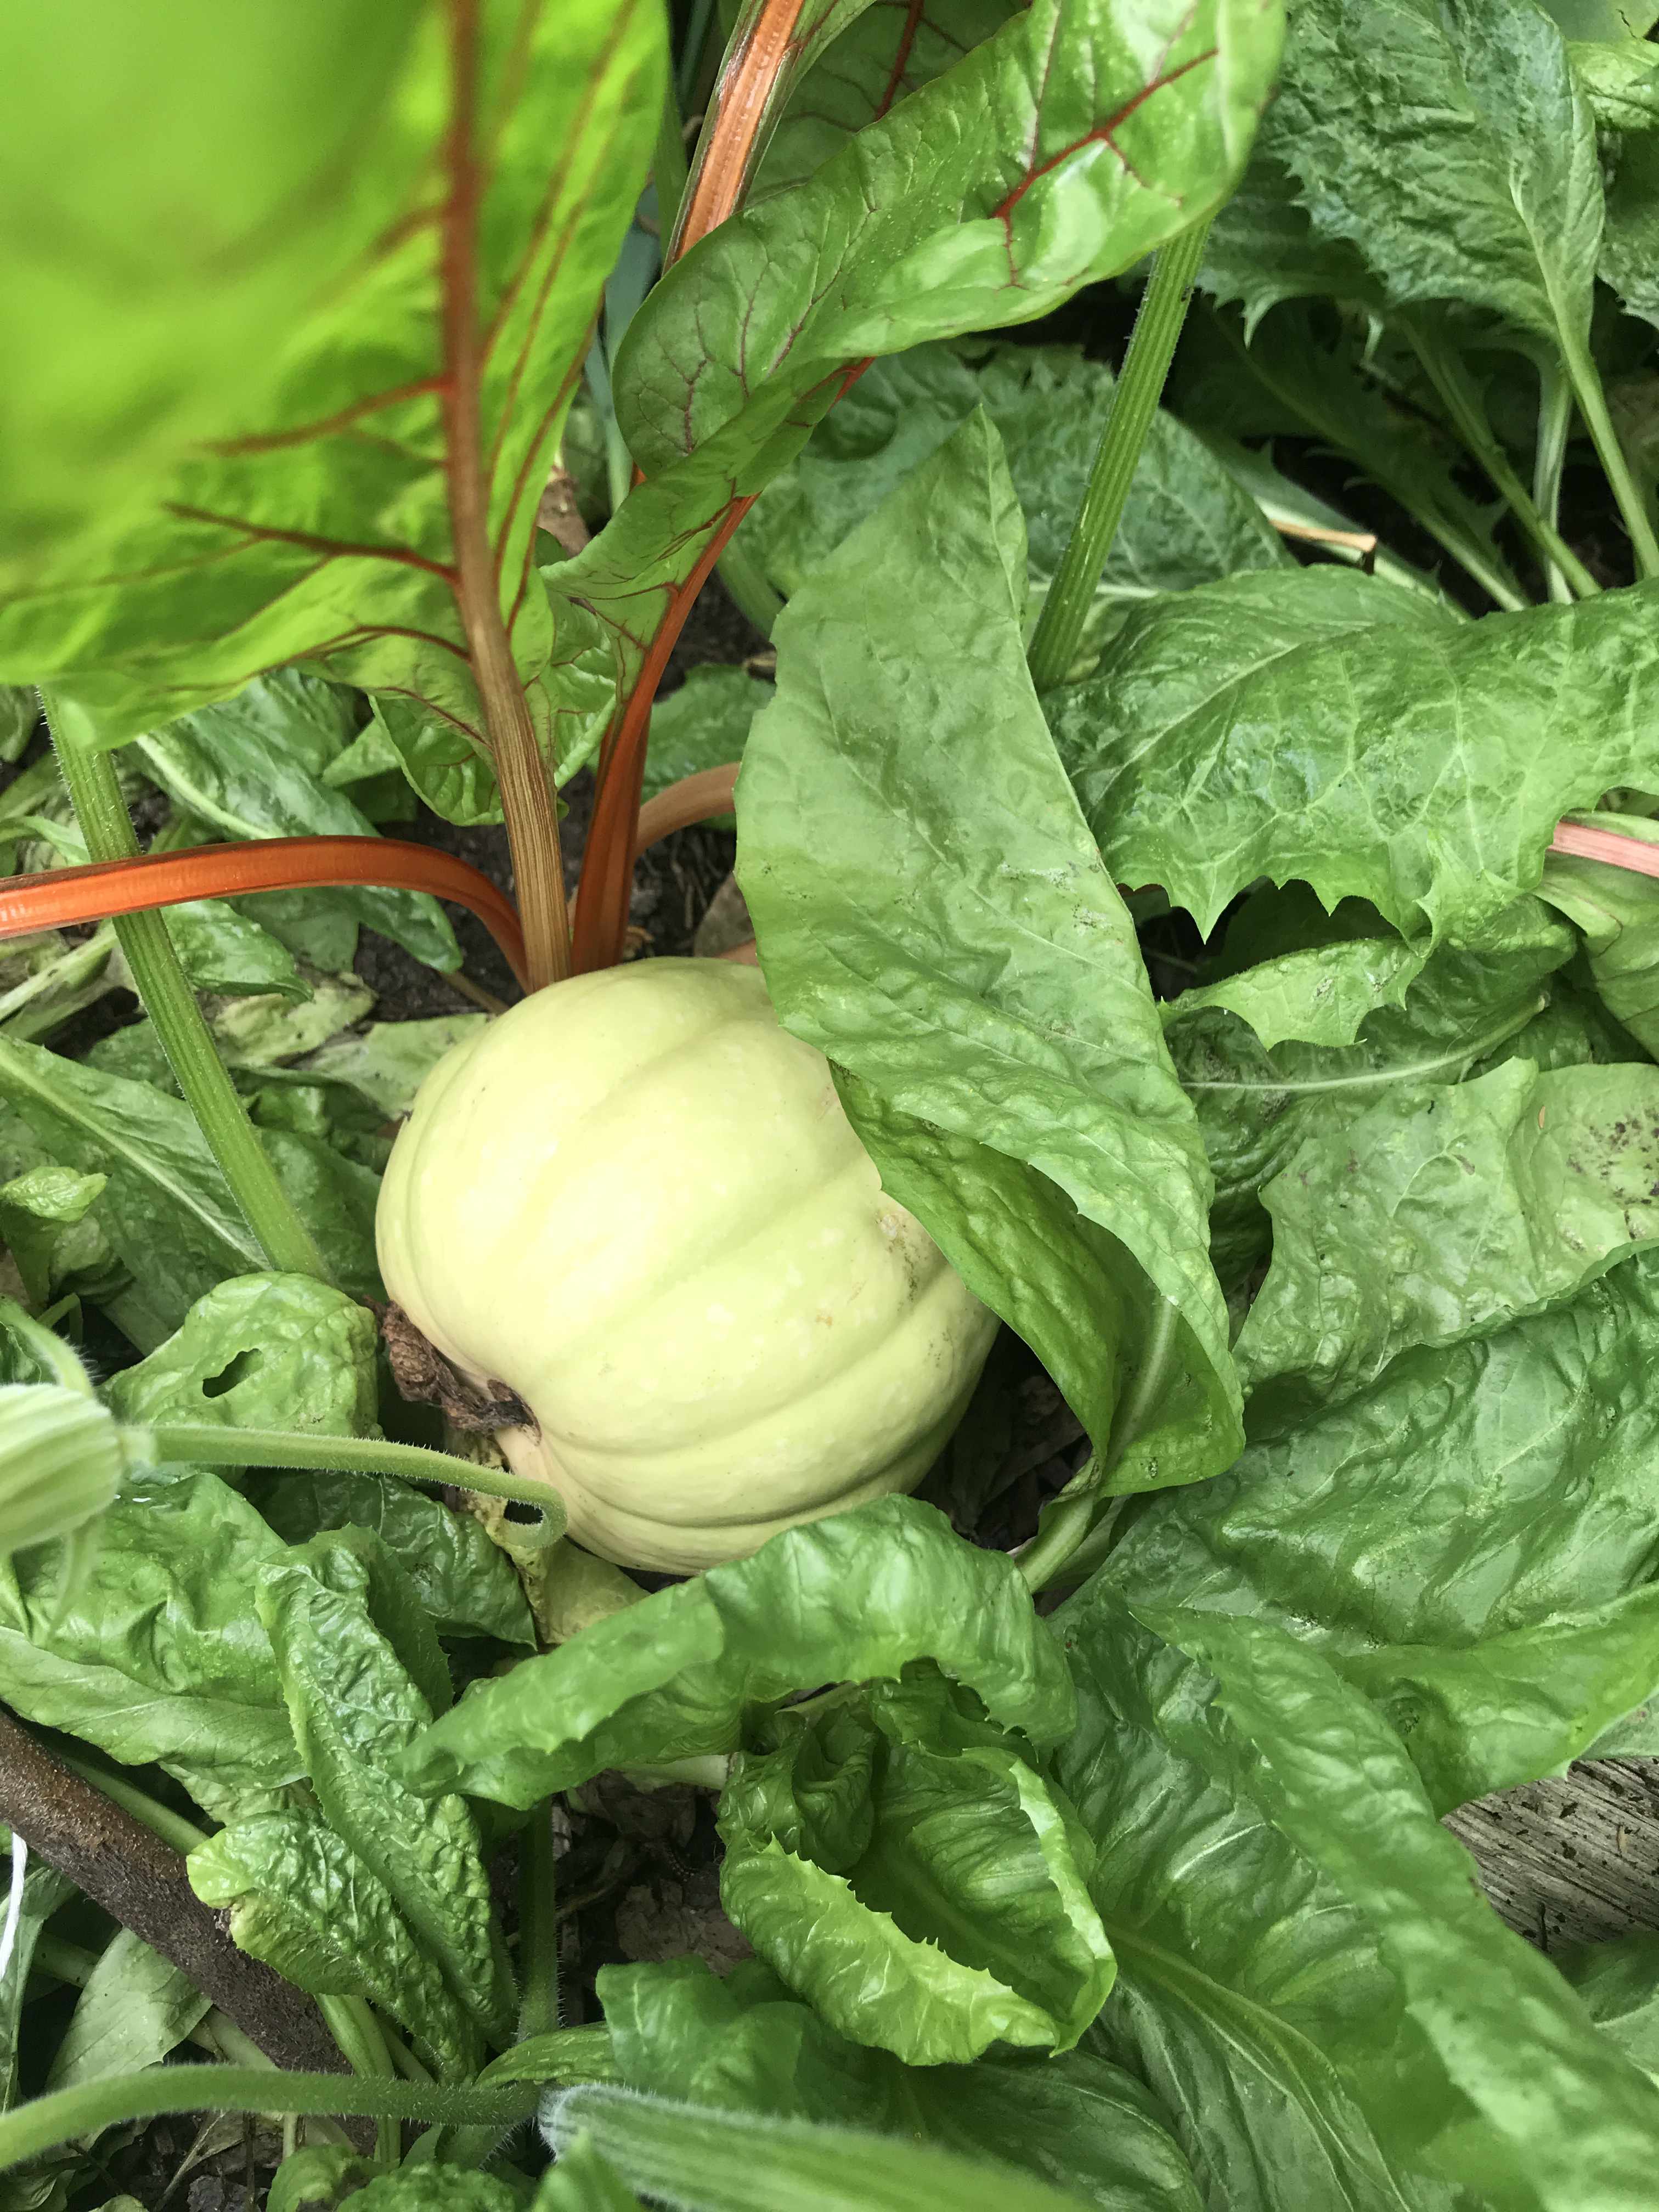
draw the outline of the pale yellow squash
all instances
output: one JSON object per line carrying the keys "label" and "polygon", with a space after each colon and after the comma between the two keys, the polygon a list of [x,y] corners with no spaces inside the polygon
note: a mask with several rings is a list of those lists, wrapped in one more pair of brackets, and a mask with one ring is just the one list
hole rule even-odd
{"label": "pale yellow squash", "polygon": [[688,1571],[750,1553],[780,1528],[915,1485],[933,1461],[972,1390],[996,1326],[914,1218],[889,1197],[842,1109],[823,1055],[781,1029],[757,970],[714,960],[654,960],[576,979],[535,994],[451,1053],[428,1077],[393,1149],[377,1217],[381,1268],[390,1293],[444,1354],[476,1381],[503,1381],[532,1408],[541,1430],[505,1429],[499,1437],[512,1467],[559,1490],[578,1541],[620,1565]]}

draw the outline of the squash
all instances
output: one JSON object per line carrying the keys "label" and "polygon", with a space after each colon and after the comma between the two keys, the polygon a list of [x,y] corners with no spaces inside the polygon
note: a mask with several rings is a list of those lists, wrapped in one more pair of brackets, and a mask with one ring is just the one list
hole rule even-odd
{"label": "squash", "polygon": [[781,1028],[757,969],[716,961],[658,959],[579,977],[544,988],[453,1049],[428,1076],[392,1150],[377,1217],[380,1267],[390,1293],[442,1354],[477,1384],[506,1383],[540,1425],[501,1429],[497,1438],[513,1469],[560,1492],[576,1540],[617,1565],[687,1571],[750,1553],[778,1529],[916,1486],[962,1413],[997,1326],[910,1213],[890,1198],[843,1113],[823,1054]]}

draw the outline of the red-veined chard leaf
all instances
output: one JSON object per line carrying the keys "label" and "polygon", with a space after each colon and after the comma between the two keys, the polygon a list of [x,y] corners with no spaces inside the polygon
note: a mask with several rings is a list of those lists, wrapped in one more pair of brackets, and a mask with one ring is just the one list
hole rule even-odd
{"label": "red-veined chard leaf", "polygon": [[304,656],[367,688],[410,696],[483,744],[482,680],[501,714],[523,716],[522,685],[543,745],[555,744],[551,708],[533,682],[552,645],[546,598],[532,568],[535,512],[584,352],[594,306],[644,175],[661,106],[665,24],[653,0],[447,0],[429,10],[419,52],[386,122],[393,159],[417,176],[397,217],[283,345],[272,392],[177,468],[155,507],[69,564],[46,571],[0,612],[0,665],[33,681],[48,674],[93,710],[108,744],[239,688],[263,668]]}
{"label": "red-veined chard leaf", "polygon": [[1025,530],[993,428],[976,414],[820,568],[780,619],[779,696],[753,726],[738,793],[742,873],[769,984],[784,1024],[827,1053],[848,1111],[893,1194],[920,1216],[969,1285],[1036,1349],[1128,1489],[1197,1479],[1228,1463],[1239,1443],[1237,1392],[1206,1223],[1212,1184],[1193,1109],[1175,1077],[1128,915],[1084,822],[1031,690],[1023,648]]}
{"label": "red-veined chard leaf", "polygon": [[384,124],[421,10],[417,0],[288,0],[281,9],[228,11],[215,0],[172,0],[162,9],[15,0],[5,21],[9,125],[0,152],[0,197],[8,210],[0,255],[0,293],[12,337],[0,407],[0,529],[7,588],[32,592],[44,563],[62,562],[156,483],[189,441],[230,429],[272,374],[271,330],[374,240],[410,184],[405,150]]}
{"label": "red-veined chard leaf", "polygon": [[1278,58],[1282,20],[1274,0],[1038,0],[987,41],[861,131],[805,184],[726,224],[688,253],[633,320],[617,368],[618,416],[637,461],[653,475],[747,411],[760,428],[848,363],[957,332],[1027,320],[1060,303],[1082,284],[1121,270],[1214,209],[1241,170]]}

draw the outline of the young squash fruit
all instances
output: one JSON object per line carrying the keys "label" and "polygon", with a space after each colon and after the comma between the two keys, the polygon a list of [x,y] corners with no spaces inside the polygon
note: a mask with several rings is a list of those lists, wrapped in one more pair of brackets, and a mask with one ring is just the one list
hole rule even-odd
{"label": "young squash fruit", "polygon": [[750,1553],[778,1530],[917,1484],[963,1412],[997,1327],[914,1218],[889,1197],[842,1109],[823,1056],[781,1028],[757,969],[715,961],[659,959],[575,978],[537,993],[450,1053],[427,1078],[393,1148],[377,1214],[380,1267],[390,1293],[444,1355],[478,1383],[505,1382],[526,1401],[540,1429],[504,1428],[498,1439],[514,1470],[559,1491],[576,1540],[616,1564],[687,1572]]}

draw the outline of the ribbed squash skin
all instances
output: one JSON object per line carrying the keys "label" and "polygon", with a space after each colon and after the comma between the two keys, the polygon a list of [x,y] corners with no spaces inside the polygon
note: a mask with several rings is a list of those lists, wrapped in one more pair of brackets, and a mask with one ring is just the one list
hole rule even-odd
{"label": "ribbed squash skin", "polygon": [[574,979],[536,994],[446,1057],[426,1080],[393,1149],[377,1215],[380,1267],[390,1293],[444,1354],[475,1379],[504,1381],[532,1408],[542,1431],[504,1430],[499,1438],[514,1468],[560,1491],[575,1539],[616,1564],[686,1571],[749,1553],[781,1528],[915,1485],[933,1462],[971,1392],[996,1327],[913,1217],[882,1193],[876,1170],[844,1117],[823,1055],[781,1029],[756,969],[708,960],[654,960]]}

